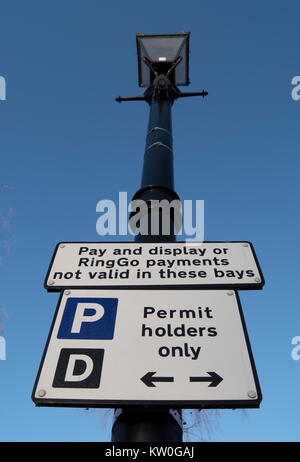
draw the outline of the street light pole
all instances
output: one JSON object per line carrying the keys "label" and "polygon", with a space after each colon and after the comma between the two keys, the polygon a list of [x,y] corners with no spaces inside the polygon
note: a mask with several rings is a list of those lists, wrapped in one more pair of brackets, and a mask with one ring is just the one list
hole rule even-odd
{"label": "street light pole", "polygon": [[[171,109],[175,99],[182,96],[207,95],[204,91],[191,94],[185,94],[180,92],[176,85],[176,72],[180,64],[185,63],[186,71],[184,85],[188,84],[188,45],[189,33],[167,36],[146,36],[137,33],[137,41],[140,73],[139,82],[141,86],[146,86],[142,80],[148,78],[148,87],[143,96],[122,98],[116,98],[117,102],[145,100],[150,104],[150,110],[144,158],[141,187],[133,197],[133,201],[142,201],[147,204],[147,210],[140,218],[140,233],[135,234],[135,242],[148,243],[176,242],[176,230],[181,219],[180,210],[180,200],[174,188],[173,150]],[[183,437],[181,410],[164,408],[155,406],[140,406],[135,408],[124,408],[116,410],[112,430],[111,442],[181,442]],[[176,55],[171,60],[166,57],[168,46],[174,50],[174,40],[178,47],[178,54],[186,46],[186,56]],[[157,43],[163,44],[167,48],[159,50],[159,57],[148,59],[152,47],[157,51]],[[169,220],[169,228],[168,233],[164,233],[163,224],[165,218]],[[158,223],[158,233],[153,234],[153,223],[156,219]],[[145,56],[140,52],[145,44]],[[159,206],[162,200],[167,207]],[[148,43],[143,43],[144,38],[148,39]],[[147,69],[150,74],[145,78]],[[164,213],[168,213],[168,217],[164,217]],[[142,65],[147,65],[143,70]],[[170,213],[172,207],[173,214]]]}
{"label": "street light pole", "polygon": [[[171,114],[172,98],[166,94],[163,99],[158,99],[154,92],[150,104],[150,111],[142,174],[141,187],[133,197],[133,201],[143,200],[147,205],[147,210],[148,214],[142,219],[140,229],[145,231],[135,235],[135,242],[173,242],[176,240],[175,231],[176,223],[174,223],[180,213],[179,207],[180,201],[178,196],[174,189],[173,147]],[[163,214],[170,211],[174,214],[166,216],[166,221],[171,217],[170,229],[168,233],[163,233]],[[158,222],[158,234],[153,234],[154,224],[156,218]],[[167,208],[159,208],[159,202],[161,205],[163,200]],[[170,206],[174,206],[172,210]]]}
{"label": "street light pole", "polygon": [[[151,220],[154,215],[153,201],[165,200],[170,204],[174,199],[180,200],[173,189],[174,185],[172,139],[171,112],[172,101],[167,94],[163,99],[158,99],[154,92],[150,104],[150,111],[142,177],[141,187],[134,196],[133,200],[142,200],[147,202],[148,213],[144,216],[145,220],[139,227],[147,233],[143,234],[138,234],[134,237],[136,242],[175,242],[174,227],[171,223],[169,235],[162,235],[162,210],[159,216],[159,234],[155,235],[148,233],[151,229]],[[117,410],[112,431],[112,442],[132,442],[178,442],[182,441],[181,411],[165,409],[143,407],[143,408]]]}

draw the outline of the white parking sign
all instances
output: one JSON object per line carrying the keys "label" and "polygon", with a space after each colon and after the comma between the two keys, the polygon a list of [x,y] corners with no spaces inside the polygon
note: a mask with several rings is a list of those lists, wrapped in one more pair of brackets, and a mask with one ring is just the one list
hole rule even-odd
{"label": "white parking sign", "polygon": [[237,293],[230,290],[72,290],[62,292],[32,396],[37,405],[53,405],[95,407],[114,407],[143,404],[152,404],[169,407],[196,408],[206,407],[225,408],[259,407],[261,394],[250,346]]}

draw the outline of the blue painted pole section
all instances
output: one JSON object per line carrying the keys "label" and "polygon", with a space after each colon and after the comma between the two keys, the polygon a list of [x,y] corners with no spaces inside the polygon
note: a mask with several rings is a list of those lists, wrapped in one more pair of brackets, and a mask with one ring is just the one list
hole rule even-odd
{"label": "blue painted pole section", "polygon": [[141,187],[146,188],[151,186],[157,188],[161,187],[173,190],[174,186],[173,155],[172,129],[171,112],[171,106],[172,104],[170,100],[158,100],[153,97],[151,101],[148,127],[148,131],[146,139],[146,147],[144,157],[144,162]]}

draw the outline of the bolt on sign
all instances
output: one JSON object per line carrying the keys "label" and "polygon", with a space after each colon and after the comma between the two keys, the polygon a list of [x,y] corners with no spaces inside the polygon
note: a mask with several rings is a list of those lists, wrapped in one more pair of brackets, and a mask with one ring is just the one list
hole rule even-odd
{"label": "bolt on sign", "polygon": [[188,287],[206,289],[204,288],[262,289],[264,281],[252,244],[248,242],[212,242],[188,243],[183,242],[156,244],[146,243],[119,242],[90,242],[67,242],[57,244],[45,281],[45,286],[48,291],[60,291],[67,288],[135,288],[159,288],[163,289]]}
{"label": "bolt on sign", "polygon": [[159,406],[189,408],[259,408],[262,397],[249,341],[238,295],[235,290],[168,290],[164,289],[122,290],[69,289],[61,293],[52,327],[48,339],[32,395],[33,402],[39,406],[114,407],[151,404]]}

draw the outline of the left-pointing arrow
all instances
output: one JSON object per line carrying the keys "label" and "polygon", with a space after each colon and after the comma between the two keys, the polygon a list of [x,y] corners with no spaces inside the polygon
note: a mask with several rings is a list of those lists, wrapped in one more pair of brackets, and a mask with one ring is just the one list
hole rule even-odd
{"label": "left-pointing arrow", "polygon": [[154,377],[154,374],[157,372],[147,372],[141,379],[141,380],[146,386],[150,387],[154,387],[157,386],[153,383],[156,382],[174,382],[174,377]]}

